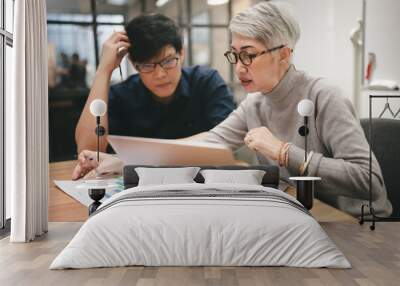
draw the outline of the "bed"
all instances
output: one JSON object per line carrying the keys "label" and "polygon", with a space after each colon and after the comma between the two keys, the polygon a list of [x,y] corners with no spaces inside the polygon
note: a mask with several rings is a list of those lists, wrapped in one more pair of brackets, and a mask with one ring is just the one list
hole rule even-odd
{"label": "bed", "polygon": [[[350,264],[343,254],[330,239],[318,223],[302,205],[292,197],[277,189],[279,178],[279,171],[277,167],[255,166],[249,167],[227,166],[218,168],[204,165],[191,182],[139,185],[139,169],[149,170],[158,167],[126,166],[124,170],[124,182],[126,189],[105,201],[85,223],[71,241],[50,265],[50,269],[113,267],[137,265],[152,266],[273,266],[351,268]],[[213,181],[204,179],[206,173],[213,169],[217,170],[237,170],[234,180],[249,170],[264,171],[259,185],[233,182],[223,183]]]}

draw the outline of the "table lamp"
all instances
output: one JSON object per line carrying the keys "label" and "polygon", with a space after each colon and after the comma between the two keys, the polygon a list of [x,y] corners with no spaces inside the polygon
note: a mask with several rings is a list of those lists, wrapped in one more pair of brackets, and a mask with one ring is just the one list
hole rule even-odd
{"label": "table lamp", "polygon": [[[291,177],[288,179],[295,181],[297,186],[296,195],[297,200],[301,202],[307,209],[311,209],[313,205],[313,201],[315,189],[315,182],[322,179],[319,177],[313,177],[307,176],[308,172],[306,167],[301,176],[295,177]],[[308,122],[308,118],[313,115],[314,111],[314,105],[312,101],[308,99],[304,99],[299,102],[297,108],[298,112],[303,118],[304,125],[301,126],[298,130],[300,136],[304,137],[304,147],[305,151],[304,158],[304,162],[307,162],[308,156],[308,150],[307,139],[309,132]]]}
{"label": "table lamp", "polygon": [[[102,180],[100,175],[96,167],[96,177],[94,180],[90,180],[84,181],[87,185],[89,197],[95,201],[89,206],[89,215],[91,215],[101,204],[100,200],[104,197],[106,189],[108,185],[106,181]],[[105,128],[100,125],[100,118],[106,113],[107,107],[106,103],[100,99],[96,99],[91,102],[90,107],[90,111],[92,115],[96,117],[96,125],[95,132],[97,136],[97,162],[100,163],[99,152],[99,144],[100,136],[103,136],[105,133]]]}

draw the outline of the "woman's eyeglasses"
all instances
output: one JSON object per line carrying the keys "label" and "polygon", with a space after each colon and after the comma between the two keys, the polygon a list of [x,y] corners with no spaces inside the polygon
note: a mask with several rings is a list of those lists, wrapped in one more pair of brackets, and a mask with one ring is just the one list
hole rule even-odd
{"label": "woman's eyeglasses", "polygon": [[224,53],[224,55],[227,59],[229,63],[234,64],[235,64],[240,60],[243,65],[247,66],[251,65],[252,62],[254,58],[258,57],[264,54],[270,53],[274,51],[282,48],[286,46],[284,45],[280,45],[267,50],[266,50],[256,53],[249,53],[246,51],[241,51],[240,53],[236,53],[232,51],[228,51]]}

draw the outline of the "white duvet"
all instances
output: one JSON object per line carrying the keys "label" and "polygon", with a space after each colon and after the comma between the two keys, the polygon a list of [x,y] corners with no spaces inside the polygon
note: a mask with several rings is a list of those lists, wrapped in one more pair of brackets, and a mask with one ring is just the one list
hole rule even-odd
{"label": "white duvet", "polygon": [[[51,264],[49,269],[105,267],[136,265],[155,266],[280,266],[350,268],[350,264],[311,215],[296,205],[300,204],[292,197],[278,190],[255,185],[207,184],[178,184],[172,185],[137,187],[123,191],[104,202],[96,214],[89,218],[72,240]],[[240,198],[234,195],[225,197],[213,196],[180,196],[178,191],[204,194],[217,192],[240,193]],[[160,193],[177,190],[173,197],[134,197],[140,195]],[[265,192],[267,198],[251,196],[252,191]]]}

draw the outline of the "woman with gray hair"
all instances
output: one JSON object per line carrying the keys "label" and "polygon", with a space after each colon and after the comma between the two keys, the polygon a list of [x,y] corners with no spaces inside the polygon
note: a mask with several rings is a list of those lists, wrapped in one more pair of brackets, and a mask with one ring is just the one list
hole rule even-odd
{"label": "woman with gray hair", "polygon": [[[206,134],[207,142],[222,143],[234,150],[245,144],[256,153],[260,164],[280,165],[282,187],[293,183],[287,178],[304,174],[307,170],[307,175],[323,177],[315,194],[321,200],[353,215],[360,215],[361,206],[369,197],[369,146],[350,102],[338,89],[328,84],[324,79],[312,77],[303,72],[296,70],[291,62],[293,51],[300,35],[299,25],[285,4],[277,2],[262,2],[234,16],[230,23],[232,38],[230,50],[225,53],[227,60],[235,66],[235,71],[244,89],[249,93],[236,110],[226,119]],[[375,209],[379,215],[390,215],[392,208],[387,196],[380,168],[375,158],[373,159],[372,189]],[[307,162],[304,162],[304,138],[299,135],[298,130],[303,120],[297,112],[298,103],[304,99],[309,99],[314,103],[315,109],[314,115],[309,118],[308,144],[310,152]]]}

